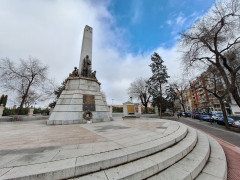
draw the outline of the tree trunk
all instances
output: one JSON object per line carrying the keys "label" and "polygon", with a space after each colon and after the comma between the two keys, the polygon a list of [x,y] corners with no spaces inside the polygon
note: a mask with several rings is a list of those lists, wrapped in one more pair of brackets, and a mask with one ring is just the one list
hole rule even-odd
{"label": "tree trunk", "polygon": [[22,112],[23,106],[26,100],[26,98],[28,94],[32,81],[30,82],[29,83],[26,90],[25,94],[23,96],[20,106],[18,113],[19,114]]}
{"label": "tree trunk", "polygon": [[236,86],[235,88],[231,89],[231,91],[230,91],[234,99],[239,107],[240,107],[240,97],[238,93]]}
{"label": "tree trunk", "polygon": [[147,104],[144,104],[145,109],[145,113],[148,114]]}
{"label": "tree trunk", "polygon": [[235,84],[236,84],[236,73],[234,76],[233,72],[229,72],[231,75],[231,81],[230,83],[227,75],[220,63],[217,63],[216,66],[220,73],[223,79],[225,84],[228,88],[229,91],[232,95],[238,106],[240,107],[240,98],[237,88]]}
{"label": "tree trunk", "polygon": [[220,104],[223,115],[224,123],[225,121],[225,126],[228,128],[229,127],[228,120],[226,112],[225,105],[222,99],[219,99]]}
{"label": "tree trunk", "polygon": [[162,117],[162,109],[160,105],[159,110],[159,116],[161,120]]}
{"label": "tree trunk", "polygon": [[185,107],[183,103],[181,103],[184,113],[185,111]]}

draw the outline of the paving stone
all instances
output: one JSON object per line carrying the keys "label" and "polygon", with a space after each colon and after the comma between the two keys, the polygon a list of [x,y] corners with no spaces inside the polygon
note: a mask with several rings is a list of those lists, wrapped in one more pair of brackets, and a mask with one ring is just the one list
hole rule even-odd
{"label": "paving stone", "polygon": [[192,180],[191,175],[187,172],[175,167],[171,167],[173,168],[169,171],[164,173],[161,173],[161,176],[154,176],[147,179],[149,180],[184,180],[182,179],[187,180]]}
{"label": "paving stone", "polygon": [[214,176],[210,174],[205,173],[201,173],[196,179],[197,180],[224,180],[222,178]]}
{"label": "paving stone", "polygon": [[76,158],[72,158],[74,159],[69,159],[60,161],[56,161],[52,162],[37,164],[25,166],[15,167],[2,176],[1,175],[0,179],[11,179],[15,178],[30,179],[42,179],[49,180],[62,179],[72,177],[74,177],[75,166]]}
{"label": "paving stone", "polygon": [[113,151],[102,153],[89,156],[85,156],[77,158],[76,165],[76,170],[75,174],[78,175],[86,174],[92,172],[107,168],[121,164],[126,163],[127,161],[127,154],[121,150],[115,150],[117,151]]}
{"label": "paving stone", "polygon": [[154,162],[151,160],[147,158],[143,159],[138,160],[138,163],[129,163],[118,167],[105,170],[106,176],[107,174],[108,179],[130,179],[143,179],[157,172],[158,170],[158,165]]}
{"label": "paving stone", "polygon": [[19,157],[15,159],[9,163],[6,164],[5,167],[22,166],[27,165],[40,163],[47,162],[51,161],[54,157],[55,156],[60,152],[58,151],[54,150],[56,151],[51,151],[42,153],[38,153],[26,154]]}
{"label": "paving stone", "polygon": [[80,156],[84,156],[92,154],[92,150],[91,148],[88,152],[86,149],[73,149],[69,150],[70,149],[66,150],[62,150],[51,159],[50,161],[65,160],[63,159],[75,158]]}
{"label": "paving stone", "polygon": [[0,156],[0,168],[6,167],[7,165],[8,164],[15,160],[16,159],[22,156],[21,154],[7,154],[3,156]]}
{"label": "paving stone", "polygon": [[69,180],[109,180],[104,172],[105,171],[101,171],[101,172],[94,173],[84,176],[77,178],[73,178]]}
{"label": "paving stone", "polygon": [[8,172],[8,171],[12,169],[13,168],[0,168],[0,179],[1,177],[1,176]]}
{"label": "paving stone", "polygon": [[203,173],[205,173],[213,175],[217,177],[224,178],[222,177],[226,177],[225,176],[227,168],[226,163],[222,162],[224,161],[219,159],[214,158],[210,158],[209,162],[207,163],[206,168],[203,169]]}

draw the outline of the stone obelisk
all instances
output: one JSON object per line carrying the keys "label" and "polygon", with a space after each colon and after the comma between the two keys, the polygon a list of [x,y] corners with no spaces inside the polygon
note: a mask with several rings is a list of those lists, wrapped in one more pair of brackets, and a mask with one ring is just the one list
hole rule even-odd
{"label": "stone obelisk", "polygon": [[105,97],[100,91],[100,87],[101,83],[97,81],[96,75],[96,71],[92,72],[92,32],[93,32],[92,28],[86,25],[83,36],[82,46],[80,58],[79,69],[75,67],[73,72],[68,77],[65,89],[61,94],[54,108],[52,113],[47,122],[47,124],[52,125],[76,124],[80,123],[93,122],[109,121],[113,119],[112,118],[107,105]]}
{"label": "stone obelisk", "polygon": [[90,26],[86,25],[84,29],[82,44],[81,52],[80,56],[79,69],[79,75],[83,74],[82,73],[83,63],[84,58],[87,56],[88,56],[90,61],[92,62],[92,38],[93,30]]}

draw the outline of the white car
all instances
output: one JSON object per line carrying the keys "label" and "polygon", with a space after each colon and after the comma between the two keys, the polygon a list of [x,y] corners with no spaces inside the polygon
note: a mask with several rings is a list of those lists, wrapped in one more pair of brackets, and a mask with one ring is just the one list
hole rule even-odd
{"label": "white car", "polygon": [[214,113],[211,118],[212,120],[217,121],[223,118],[223,114],[221,113]]}
{"label": "white car", "polygon": [[240,128],[240,120],[237,120],[233,122],[232,125],[232,126]]}

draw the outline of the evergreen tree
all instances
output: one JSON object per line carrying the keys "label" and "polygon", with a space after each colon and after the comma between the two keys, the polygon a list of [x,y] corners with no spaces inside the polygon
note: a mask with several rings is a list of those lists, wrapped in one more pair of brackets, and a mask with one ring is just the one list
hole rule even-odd
{"label": "evergreen tree", "polygon": [[5,107],[7,103],[8,95],[5,95],[2,102],[3,106]]}
{"label": "evergreen tree", "polygon": [[149,66],[151,67],[152,73],[152,78],[151,76],[148,82],[150,87],[150,92],[155,102],[158,107],[160,113],[160,119],[162,116],[162,110],[161,110],[163,106],[163,85],[167,83],[169,81],[167,80],[169,77],[167,71],[167,69],[165,65],[163,65],[164,62],[157,52],[153,52],[155,53],[151,56],[151,60],[152,62]]}
{"label": "evergreen tree", "polygon": [[56,95],[56,98],[53,102],[49,104],[49,107],[54,108],[58,99],[60,96],[63,90],[65,90],[67,82],[67,78],[66,78],[57,89],[54,90],[54,94]]}
{"label": "evergreen tree", "polygon": [[0,105],[3,104],[4,96],[4,94],[3,94],[0,99]]}
{"label": "evergreen tree", "polygon": [[176,99],[177,101],[177,96],[178,96],[175,89],[174,85],[169,85],[168,87],[167,85],[166,94],[166,99],[168,103],[168,107],[172,112],[174,117],[175,109],[176,111],[175,104]]}

